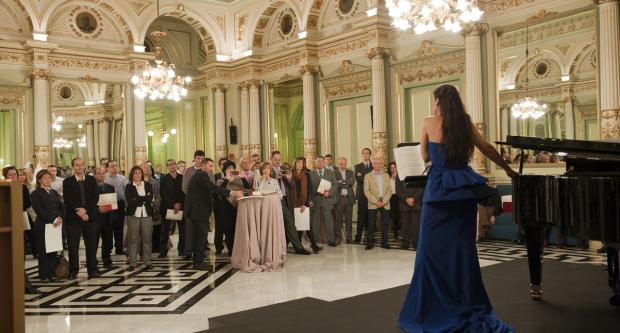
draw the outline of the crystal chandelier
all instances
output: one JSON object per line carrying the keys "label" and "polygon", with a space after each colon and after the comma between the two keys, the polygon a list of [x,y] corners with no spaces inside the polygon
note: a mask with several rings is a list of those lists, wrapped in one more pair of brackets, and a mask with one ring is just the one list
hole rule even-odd
{"label": "crystal chandelier", "polygon": [[73,141],[68,140],[62,137],[59,137],[55,138],[53,145],[54,148],[64,148],[68,149],[73,147]]}
{"label": "crystal chandelier", "polygon": [[398,28],[404,30],[412,30],[417,34],[422,34],[427,32],[437,30],[440,25],[446,30],[452,32],[459,32],[462,28],[460,23],[466,23],[478,21],[481,17],[483,13],[476,5],[476,0],[386,0],[386,4],[389,11],[389,15],[393,18],[393,25]]}
{"label": "crystal chandelier", "polygon": [[155,65],[153,68],[148,62],[144,70],[140,76],[135,75],[130,79],[135,87],[134,92],[138,98],[143,99],[148,96],[150,100],[166,99],[170,100],[179,101],[182,97],[186,96],[188,92],[184,85],[192,81],[190,77],[181,78],[176,76],[174,64],[168,64],[163,60],[161,52],[161,37],[166,36],[166,32],[161,31],[160,23],[159,0],[157,2],[157,30],[150,33],[153,37],[155,46]]}
{"label": "crystal chandelier", "polygon": [[540,103],[535,99],[528,96],[529,88],[529,78],[528,74],[529,70],[529,26],[526,26],[526,46],[525,57],[526,55],[525,64],[525,79],[526,95],[511,107],[511,113],[514,118],[526,119],[530,118],[534,119],[538,119],[545,115],[548,112],[549,108],[548,104]]}

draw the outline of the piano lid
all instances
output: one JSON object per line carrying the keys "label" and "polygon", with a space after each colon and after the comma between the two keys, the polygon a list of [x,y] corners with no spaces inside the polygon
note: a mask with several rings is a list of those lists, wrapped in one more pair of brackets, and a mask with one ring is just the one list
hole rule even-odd
{"label": "piano lid", "polygon": [[620,143],[615,142],[595,141],[573,140],[567,140],[552,138],[545,138],[518,136],[508,135],[506,141],[497,143],[511,146],[515,148],[552,152],[575,158],[583,158],[599,160],[620,160]]}

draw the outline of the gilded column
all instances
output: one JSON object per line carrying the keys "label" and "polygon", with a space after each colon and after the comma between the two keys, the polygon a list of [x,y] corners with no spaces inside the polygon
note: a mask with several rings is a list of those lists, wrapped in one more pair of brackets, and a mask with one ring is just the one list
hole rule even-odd
{"label": "gilded column", "polygon": [[304,156],[306,160],[308,168],[313,169],[315,160],[317,155],[317,146],[315,120],[316,109],[315,102],[315,93],[314,74],[319,72],[318,66],[309,65],[305,65],[300,69],[303,79],[303,106],[304,128]]}
{"label": "gilded column", "polygon": [[600,68],[601,114],[601,139],[615,139],[620,138],[620,53],[619,47],[620,43],[619,24],[620,26],[619,11],[619,0],[595,0],[599,8],[599,39],[600,45],[599,50]]}
{"label": "gilded column", "polygon": [[391,55],[389,49],[380,47],[376,47],[369,50],[367,55],[371,60],[372,90],[372,104],[373,108],[372,133],[373,157],[381,158],[384,169],[387,167],[388,151],[387,152],[388,145],[386,103],[385,78],[385,58]]}
{"label": "gilded column", "polygon": [[261,155],[262,153],[262,147],[260,133],[261,128],[260,109],[260,105],[259,88],[262,84],[262,82],[257,80],[250,80],[249,97],[250,102],[249,105],[249,151],[250,155],[258,154]]}
{"label": "gilded column", "polygon": [[35,69],[32,74],[34,83],[33,85],[34,97],[34,163],[35,167],[46,168],[49,163],[50,153],[50,114],[49,95],[48,82],[49,70],[39,69]]}
{"label": "gilded column", "polygon": [[226,121],[225,98],[225,93],[227,89],[227,86],[223,84],[217,84],[215,88],[215,143],[216,147],[215,152],[216,161],[220,161],[218,159],[227,157]]}
{"label": "gilded column", "polygon": [[[485,128],[483,112],[482,77],[481,54],[480,36],[488,31],[488,25],[481,23],[474,23],[472,24],[467,24],[463,30],[463,34],[465,41],[465,81],[466,79],[465,99],[467,110],[471,117],[472,122],[482,135],[485,136]],[[479,172],[486,173],[486,163],[484,155],[477,149],[475,149],[473,159],[475,169]]]}
{"label": "gilded column", "polygon": [[87,151],[88,155],[87,164],[90,166],[96,166],[95,152],[94,131],[93,124],[93,120],[88,120],[86,123],[86,133]]}
{"label": "gilded column", "polygon": [[145,116],[145,105],[144,101],[134,96],[134,136],[135,152],[134,157],[134,161],[136,165],[140,165],[148,160],[146,143],[147,144],[145,132],[146,125]]}
{"label": "gilded column", "polygon": [[250,125],[249,102],[249,91],[248,91],[250,84],[246,81],[241,83],[241,87],[240,116],[241,134],[240,138],[241,146],[241,155],[245,157],[250,155],[249,149],[250,147],[249,143],[250,135]]}

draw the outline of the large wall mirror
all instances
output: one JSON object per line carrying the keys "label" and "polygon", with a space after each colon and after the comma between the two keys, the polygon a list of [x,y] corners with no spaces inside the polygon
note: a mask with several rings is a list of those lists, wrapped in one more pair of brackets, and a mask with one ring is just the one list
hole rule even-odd
{"label": "large wall mirror", "polygon": [[83,158],[90,166],[98,165],[101,158],[115,159],[119,165],[124,165],[127,157],[125,150],[125,94],[126,84],[117,82],[105,82],[86,77],[81,79],[71,79],[55,78],[50,82],[51,108],[51,134],[52,160],[56,164],[62,166],[68,166],[73,158],[78,156]]}
{"label": "large wall mirror", "polygon": [[[497,29],[497,46],[499,102],[499,139],[504,141],[507,135],[515,135],[551,138],[586,140],[600,140],[597,98],[597,82],[596,11],[589,7],[576,11],[561,13],[542,12],[526,21],[516,25]],[[546,105],[546,113],[537,119],[523,119],[514,116],[512,107],[525,97],[535,98],[538,103]],[[559,157],[543,152],[528,152],[527,163],[551,163],[560,161]],[[512,162],[517,162],[515,158],[516,152],[505,149],[504,156]],[[530,50],[526,61],[526,48]]]}

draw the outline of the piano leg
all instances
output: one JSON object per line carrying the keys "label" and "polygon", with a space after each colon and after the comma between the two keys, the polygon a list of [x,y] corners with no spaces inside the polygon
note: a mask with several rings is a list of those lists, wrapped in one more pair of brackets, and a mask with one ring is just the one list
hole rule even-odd
{"label": "piano leg", "polygon": [[524,227],[528,257],[529,270],[530,274],[530,292],[532,299],[537,300],[542,299],[542,265],[545,231],[545,227],[529,226]]}
{"label": "piano leg", "polygon": [[618,249],[614,247],[610,247],[608,244],[607,249],[608,270],[609,278],[609,285],[612,289],[614,294],[609,301],[611,305],[620,306],[620,275],[619,258]]}

